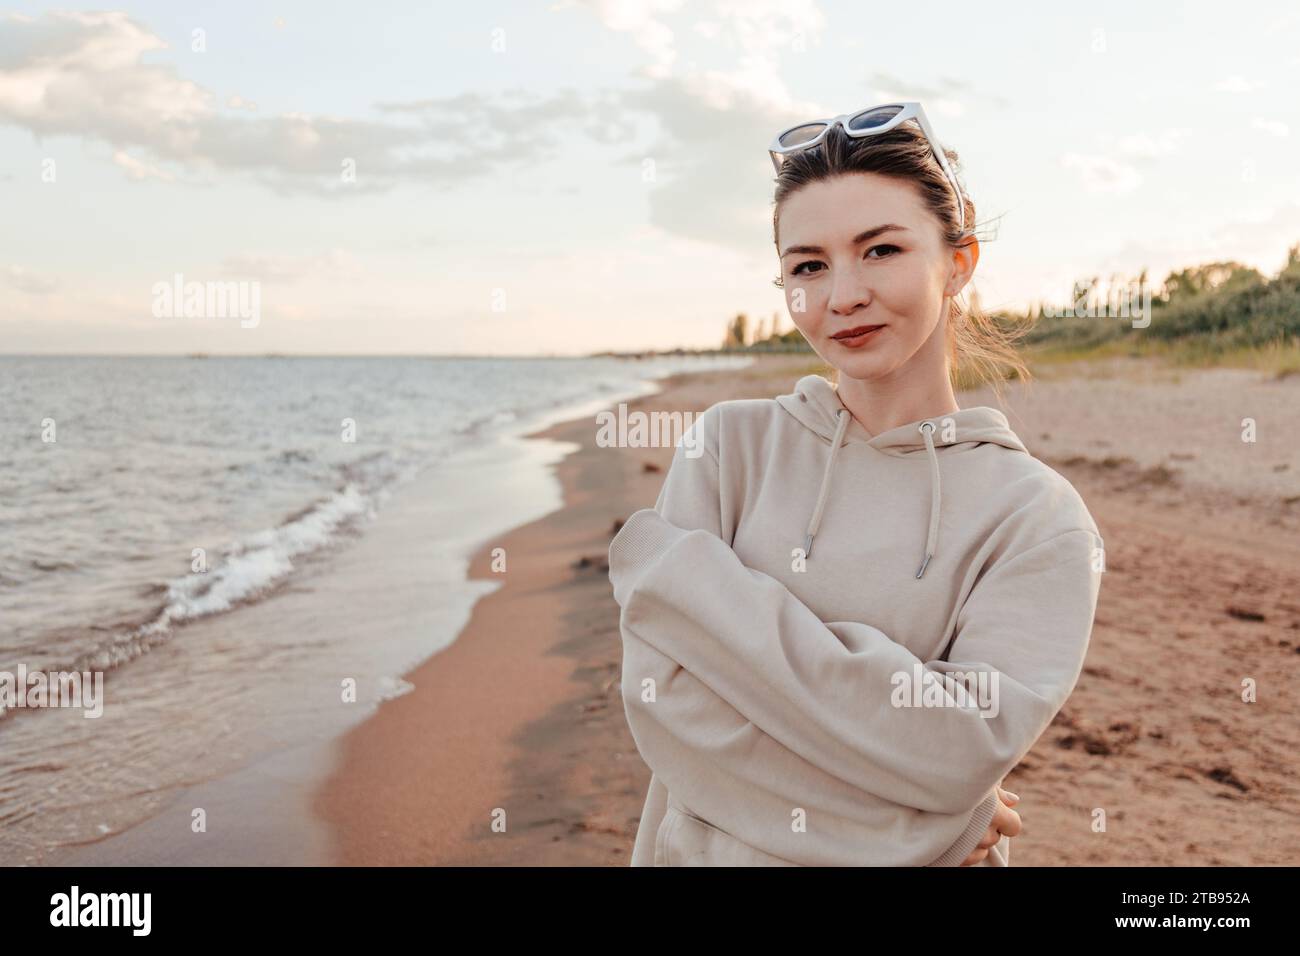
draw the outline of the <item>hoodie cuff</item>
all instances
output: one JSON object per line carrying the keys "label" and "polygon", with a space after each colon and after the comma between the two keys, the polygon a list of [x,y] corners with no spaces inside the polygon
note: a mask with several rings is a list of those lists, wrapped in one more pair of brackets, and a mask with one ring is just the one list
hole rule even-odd
{"label": "hoodie cuff", "polygon": [[953,845],[941,857],[926,866],[939,867],[959,867],[983,838],[997,810],[999,799],[995,788],[975,810],[966,829]]}
{"label": "hoodie cuff", "polygon": [[634,512],[611,541],[608,554],[609,577],[614,589],[614,596],[619,606],[624,606],[639,579],[660,556],[681,538],[690,533],[669,523],[653,507]]}

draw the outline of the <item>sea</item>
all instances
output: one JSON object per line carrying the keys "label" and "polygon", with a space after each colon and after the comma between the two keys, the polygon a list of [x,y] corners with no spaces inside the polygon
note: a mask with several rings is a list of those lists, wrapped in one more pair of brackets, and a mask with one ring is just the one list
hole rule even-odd
{"label": "sea", "polygon": [[[490,538],[562,505],[552,466],[570,449],[523,436],[556,421],[594,413],[656,390],[655,380],[678,372],[744,365],[747,359],[723,356],[665,356],[645,358],[13,357],[0,357],[0,675],[60,671],[102,675],[101,708],[8,706],[0,715],[0,858],[10,865],[47,863],[62,849],[92,845],[142,825],[189,788],[342,731],[383,702],[409,690],[399,676],[456,639],[475,601],[496,586],[466,579],[469,556]],[[350,680],[358,706],[339,705]]]}

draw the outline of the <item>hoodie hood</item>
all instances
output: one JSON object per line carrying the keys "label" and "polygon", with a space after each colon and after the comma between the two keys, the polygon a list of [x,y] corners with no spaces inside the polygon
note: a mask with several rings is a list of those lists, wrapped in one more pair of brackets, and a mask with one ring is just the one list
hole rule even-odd
{"label": "hoodie hood", "polygon": [[811,557],[813,540],[820,526],[839,450],[844,444],[863,443],[886,455],[903,458],[924,454],[928,458],[931,496],[930,517],[920,566],[915,577],[921,578],[938,545],[937,539],[942,503],[938,454],[958,454],[989,442],[1016,452],[1028,454],[1026,447],[1015,434],[1002,411],[986,406],[964,408],[952,413],[905,424],[873,436],[855,419],[839,397],[836,387],[820,375],[810,373],[799,380],[793,392],[775,398],[788,413],[829,445],[822,482],[807,528],[803,544],[806,557]]}

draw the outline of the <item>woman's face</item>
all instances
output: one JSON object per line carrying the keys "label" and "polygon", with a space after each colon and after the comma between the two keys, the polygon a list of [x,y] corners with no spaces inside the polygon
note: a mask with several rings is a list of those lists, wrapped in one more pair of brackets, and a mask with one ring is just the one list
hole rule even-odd
{"label": "woman's face", "polygon": [[[978,257],[978,244],[955,250],[943,242],[938,221],[925,206],[914,186],[904,180],[872,173],[852,173],[805,185],[784,201],[779,212],[779,249],[784,289],[792,320],[822,359],[851,378],[871,380],[886,377],[910,361],[944,363],[944,298],[958,293],[970,277]],[[879,328],[856,336],[849,333],[872,326]]]}

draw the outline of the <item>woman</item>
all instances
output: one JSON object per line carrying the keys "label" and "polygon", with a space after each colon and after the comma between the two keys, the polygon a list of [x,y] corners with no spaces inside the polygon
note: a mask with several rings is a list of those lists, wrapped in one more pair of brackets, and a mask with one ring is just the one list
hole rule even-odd
{"label": "woman", "polygon": [[990,369],[1002,362],[1026,374],[1006,336],[955,298],[970,280],[979,256],[974,211],[917,103],[891,105],[794,128],[777,138],[770,153],[778,169],[774,229],[788,307],[799,330],[837,375],[838,385],[810,374],[777,399],[721,401],[697,418],[691,441],[680,444],[656,506],[633,513],[610,544],[610,578],[622,613],[624,706],[637,747],[653,772],[632,857],[632,865],[1008,865],[1009,842],[1021,829],[1014,798],[999,786],[1058,712],[1076,683],[1086,653],[1104,564],[1100,534],[1080,496],[1064,478],[1029,454],[1000,411],[986,406],[958,408],[950,379],[959,354]]}

